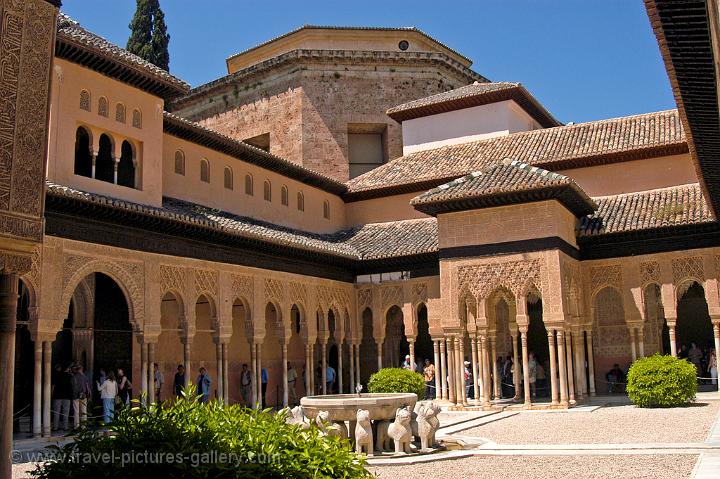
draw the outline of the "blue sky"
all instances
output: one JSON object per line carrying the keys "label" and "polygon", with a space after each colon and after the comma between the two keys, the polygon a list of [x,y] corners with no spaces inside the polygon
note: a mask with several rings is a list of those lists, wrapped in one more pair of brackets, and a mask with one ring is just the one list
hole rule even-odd
{"label": "blue sky", "polygon": [[[554,0],[396,1],[230,0],[161,0],[170,34],[171,72],[196,86],[226,74],[224,59],[228,56],[305,24],[368,26],[416,26],[473,60],[473,69],[494,81],[521,81],[559,120],[579,122],[673,108],[675,104],[659,51],[642,0]],[[135,0],[63,0],[63,10],[87,28],[124,47],[129,33],[128,25],[135,8]]]}

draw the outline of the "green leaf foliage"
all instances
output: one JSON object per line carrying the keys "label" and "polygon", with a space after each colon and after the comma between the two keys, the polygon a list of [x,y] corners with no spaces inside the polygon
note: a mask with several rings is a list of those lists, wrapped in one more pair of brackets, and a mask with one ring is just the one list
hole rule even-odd
{"label": "green leaf foliage", "polygon": [[688,405],[695,397],[697,392],[697,381],[696,377],[697,371],[694,365],[685,360],[666,355],[655,354],[649,357],[639,359],[633,363],[628,373],[626,390],[631,401],[639,407],[672,407]]}
{"label": "green leaf foliage", "polygon": [[278,478],[344,478],[349,479],[371,477],[364,467],[364,462],[354,454],[348,440],[325,436],[314,426],[306,430],[285,423],[287,412],[255,411],[239,405],[226,406],[218,402],[203,405],[196,399],[180,399],[173,403],[153,404],[146,408],[137,406],[125,408],[119,412],[115,421],[109,425],[109,433],[88,429],[80,430],[73,442],[49,452],[61,454],[61,459],[41,465],[31,474],[42,479],[93,478],[251,478],[255,479]]}
{"label": "green leaf foliage", "polygon": [[168,47],[170,38],[164,18],[164,14],[159,5],[159,0],[137,0],[137,8],[129,26],[131,33],[127,43],[126,49],[153,64],[167,71],[169,70],[169,56]]}
{"label": "green leaf foliage", "polygon": [[415,393],[420,398],[424,397],[425,391],[425,383],[422,375],[416,372],[400,368],[384,368],[371,376],[367,386],[370,393]]}

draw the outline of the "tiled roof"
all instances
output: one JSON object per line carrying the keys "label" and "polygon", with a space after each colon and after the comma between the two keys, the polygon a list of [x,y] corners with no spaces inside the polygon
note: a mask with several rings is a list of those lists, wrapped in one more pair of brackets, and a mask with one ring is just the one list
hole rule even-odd
{"label": "tiled roof", "polygon": [[410,203],[418,210],[434,215],[440,212],[456,211],[553,199],[557,199],[578,216],[591,214],[597,206],[577,184],[569,177],[525,164],[516,160],[506,159],[505,160],[442,185],[414,198]]}
{"label": "tiled roof", "polygon": [[79,23],[63,13],[59,13],[57,27],[56,56],[76,62],[95,70],[167,99],[185,94],[190,90],[190,85],[166,71],[118,46],[98,35],[82,27]]}
{"label": "tiled roof", "polygon": [[712,222],[713,220],[699,184],[691,184],[640,192],[593,198],[598,206],[596,213],[582,219],[579,232],[580,236],[593,236],[608,234]]}
{"label": "tiled roof", "polygon": [[525,163],[553,171],[562,169],[688,152],[686,140],[676,109],[652,113],[530,131],[416,152],[401,157],[347,182],[348,190],[345,198],[349,201],[409,192],[423,191],[442,183],[480,169],[506,158],[512,158]]}
{"label": "tiled roof", "polygon": [[164,112],[164,129],[165,133],[193,142],[278,173],[311,186],[316,187],[333,194],[340,195],[346,191],[345,185],[338,181],[241,141],[234,139],[196,123],[168,112]]}
{"label": "tiled roof", "polygon": [[710,13],[716,10],[716,3],[703,0],[645,0],[645,6],[660,49],[683,124],[687,132],[690,152],[696,164],[697,174],[716,216],[720,215],[720,112],[718,104],[717,71],[718,58],[716,41],[713,34],[716,30],[717,16]]}
{"label": "tiled roof", "polygon": [[351,27],[345,26],[333,26],[311,25],[308,24],[297,28],[289,32],[283,34],[244,50],[230,56],[227,60],[240,56],[281,39],[291,36],[299,32],[307,30],[354,30],[377,31],[404,31],[417,33],[425,37],[436,44],[465,60],[469,66],[472,62],[468,58],[421,30],[415,27],[361,27],[355,26]]}
{"label": "tiled roof", "polygon": [[500,82],[473,83],[456,89],[408,102],[386,110],[389,116],[399,122],[421,117],[508,100],[514,100],[544,127],[560,126],[560,124],[520,83]]}
{"label": "tiled roof", "polygon": [[163,207],[155,207],[82,191],[69,187],[48,183],[48,195],[142,215],[147,217],[168,220],[190,226],[203,228],[245,239],[351,260],[363,260],[409,256],[437,252],[437,232],[435,218],[386,223],[369,224],[331,234],[316,234],[281,226],[247,217],[233,214],[181,200],[167,197],[163,198]]}

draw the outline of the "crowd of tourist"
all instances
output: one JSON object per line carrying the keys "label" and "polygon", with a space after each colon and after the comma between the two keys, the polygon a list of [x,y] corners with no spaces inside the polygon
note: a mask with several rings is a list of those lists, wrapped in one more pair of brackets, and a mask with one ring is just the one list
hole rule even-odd
{"label": "crowd of tourist", "polygon": [[699,347],[697,343],[693,341],[688,349],[687,345],[682,344],[678,352],[678,357],[685,359],[694,365],[697,371],[698,381],[701,384],[707,384],[718,385],[718,374],[717,355],[715,349],[711,347],[703,348]]}

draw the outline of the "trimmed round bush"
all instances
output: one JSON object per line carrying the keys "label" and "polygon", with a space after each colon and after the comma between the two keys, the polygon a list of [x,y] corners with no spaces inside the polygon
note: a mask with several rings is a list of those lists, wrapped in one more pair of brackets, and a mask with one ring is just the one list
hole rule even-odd
{"label": "trimmed round bush", "polygon": [[226,406],[216,401],[203,405],[196,399],[181,399],[172,403],[154,404],[147,408],[125,407],[108,427],[109,433],[88,429],[81,430],[73,441],[61,447],[49,447],[52,461],[40,465],[32,474],[40,478],[165,478],[241,478],[256,479],[279,478],[342,478],[351,479],[371,477],[364,467],[364,460],[355,455],[348,440],[323,435],[314,425],[307,430],[285,423],[287,411],[276,413],[251,410],[238,405]]}
{"label": "trimmed round bush", "polygon": [[634,362],[629,370],[627,377],[627,386],[626,390],[631,401],[639,407],[674,407],[686,405],[695,398],[697,391],[697,381],[696,377],[697,371],[694,365],[685,360],[666,355],[656,354],[649,357],[639,359]]}
{"label": "trimmed round bush", "polygon": [[424,397],[425,391],[425,384],[423,376],[419,373],[401,368],[384,368],[371,376],[367,386],[370,393],[415,393],[420,398]]}

